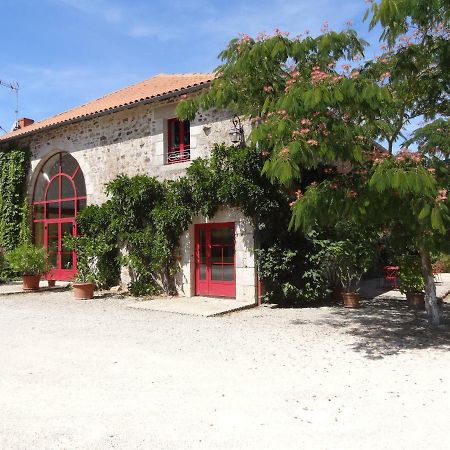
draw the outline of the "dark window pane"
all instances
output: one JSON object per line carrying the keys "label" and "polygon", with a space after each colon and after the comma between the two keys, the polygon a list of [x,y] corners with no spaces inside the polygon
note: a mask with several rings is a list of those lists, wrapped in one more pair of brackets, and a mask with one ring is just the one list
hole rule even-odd
{"label": "dark window pane", "polygon": [[61,250],[64,252],[70,252],[70,249],[67,249],[64,245],[64,237],[73,235],[73,224],[71,223],[62,223],[61,226],[61,235],[62,233],[61,240]]}
{"label": "dark window pane", "polygon": [[45,190],[48,184],[48,181],[41,172],[38,176],[35,186],[33,201],[42,201],[44,200]]}
{"label": "dark window pane", "polygon": [[206,280],[206,274],[207,268],[206,264],[201,264],[200,267],[200,279],[202,280]]}
{"label": "dark window pane", "polygon": [[222,247],[220,246],[218,247],[212,247],[211,250],[211,262],[214,263],[222,263]]}
{"label": "dark window pane", "polygon": [[49,256],[49,263],[52,268],[57,268],[58,266],[58,254],[56,253],[50,253]]}
{"label": "dark window pane", "polygon": [[40,220],[44,219],[44,204],[36,204],[38,205],[34,205],[34,219],[36,220]]}
{"label": "dark window pane", "polygon": [[232,228],[216,228],[211,230],[211,243],[213,244],[217,244],[234,245],[234,229]]}
{"label": "dark window pane", "polygon": [[223,280],[222,269],[223,266],[221,265],[212,265],[211,268],[211,279],[214,281],[221,281]]}
{"label": "dark window pane", "polygon": [[73,186],[71,180],[64,176],[62,176],[61,179],[61,198],[71,198],[75,197],[75,194]]}
{"label": "dark window pane", "polygon": [[74,157],[73,157],[69,154],[66,153],[62,155],[61,160],[61,171],[71,177],[73,176],[75,172],[78,167],[78,164]]}
{"label": "dark window pane", "polygon": [[223,262],[226,263],[233,263],[234,261],[234,246],[224,246],[223,249]]}
{"label": "dark window pane", "polygon": [[173,140],[172,142],[174,146],[178,147],[180,144],[180,123],[178,120],[174,120],[176,121],[173,121]]}
{"label": "dark window pane", "polygon": [[54,202],[56,203],[47,203],[46,206],[46,215],[47,219],[55,219],[59,218],[59,209],[60,203],[58,202]]}
{"label": "dark window pane", "polygon": [[61,218],[68,218],[75,217],[75,201],[71,200],[73,201],[65,201],[61,202]]}
{"label": "dark window pane", "polygon": [[46,199],[47,201],[52,200],[58,200],[59,198],[59,177],[55,179],[54,179],[50,185],[48,190]]}
{"label": "dark window pane", "polygon": [[189,120],[185,120],[183,123],[184,129],[184,142],[185,148],[189,148],[190,144],[190,124]]}
{"label": "dark window pane", "polygon": [[56,154],[58,155],[55,155],[46,162],[42,170],[42,172],[46,174],[47,178],[51,180],[53,176],[54,176],[60,172],[60,154]]}
{"label": "dark window pane", "polygon": [[233,281],[234,279],[234,266],[232,265],[224,265],[223,268],[223,280],[226,281]]}
{"label": "dark window pane", "polygon": [[77,210],[78,212],[83,210],[86,206],[87,204],[87,200],[85,199],[80,199],[82,200],[78,200],[77,205]]}
{"label": "dark window pane", "polygon": [[[47,238],[48,246],[47,248],[49,252],[57,252],[59,251],[58,246],[58,238],[57,229],[55,232],[52,228],[50,232],[50,225],[49,227],[48,236]],[[54,234],[49,234],[52,233]]]}
{"label": "dark window pane", "polygon": [[71,253],[62,253],[61,256],[61,268],[64,269],[72,269],[73,267],[73,254]]}
{"label": "dark window pane", "polygon": [[42,222],[35,222],[33,225],[33,232],[34,244],[39,247],[43,247],[44,245],[44,223]]}
{"label": "dark window pane", "polygon": [[200,229],[199,233],[200,235],[200,245],[205,246],[206,244],[206,230],[204,229]]}

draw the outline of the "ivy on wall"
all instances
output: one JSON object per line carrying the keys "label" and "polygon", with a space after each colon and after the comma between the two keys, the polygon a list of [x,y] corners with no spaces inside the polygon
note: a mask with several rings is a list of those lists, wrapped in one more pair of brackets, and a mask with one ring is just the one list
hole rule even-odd
{"label": "ivy on wall", "polygon": [[14,248],[23,240],[29,240],[30,234],[24,231],[25,227],[29,231],[29,213],[26,200],[26,181],[28,172],[30,165],[30,152],[26,149],[19,149],[11,148],[0,152],[0,248],[6,250],[10,250]]}

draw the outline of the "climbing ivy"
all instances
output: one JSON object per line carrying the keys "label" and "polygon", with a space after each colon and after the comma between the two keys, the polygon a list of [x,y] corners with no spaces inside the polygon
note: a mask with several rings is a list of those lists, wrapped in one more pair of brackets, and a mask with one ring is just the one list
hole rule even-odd
{"label": "climbing ivy", "polygon": [[[23,231],[25,226],[29,229],[29,214],[26,204],[26,180],[30,163],[30,152],[26,149],[9,148],[0,152],[0,248],[1,252],[11,250],[20,244],[28,242],[30,234]],[[0,279],[9,278],[10,274],[0,267]]]}
{"label": "climbing ivy", "polygon": [[30,160],[30,155],[28,149],[10,149],[0,152],[0,247],[10,251],[20,243],[21,229],[21,225],[23,217],[23,205],[25,200],[26,182],[26,178],[28,173]]}

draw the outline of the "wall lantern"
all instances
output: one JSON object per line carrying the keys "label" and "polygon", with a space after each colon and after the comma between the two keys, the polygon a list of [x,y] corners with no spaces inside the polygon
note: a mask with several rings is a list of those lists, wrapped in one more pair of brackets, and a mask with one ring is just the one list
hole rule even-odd
{"label": "wall lantern", "polygon": [[232,120],[232,122],[233,126],[229,132],[230,138],[232,143],[235,144],[239,144],[242,148],[245,144],[244,129],[238,116],[235,116]]}

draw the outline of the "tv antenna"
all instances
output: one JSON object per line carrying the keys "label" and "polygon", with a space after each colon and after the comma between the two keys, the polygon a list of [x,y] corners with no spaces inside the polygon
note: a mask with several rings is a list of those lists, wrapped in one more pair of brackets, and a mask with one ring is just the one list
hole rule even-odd
{"label": "tv antenna", "polygon": [[[0,79],[0,86],[2,86],[8,88],[13,92],[14,92],[16,99],[16,103],[15,116],[16,118],[15,123],[14,130],[17,129],[18,125],[19,104],[19,84],[16,82],[9,83],[4,81]],[[4,130],[5,131],[1,126],[0,129]]]}

